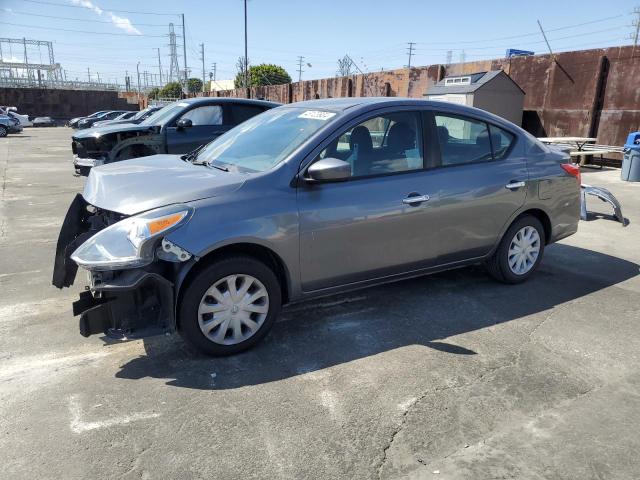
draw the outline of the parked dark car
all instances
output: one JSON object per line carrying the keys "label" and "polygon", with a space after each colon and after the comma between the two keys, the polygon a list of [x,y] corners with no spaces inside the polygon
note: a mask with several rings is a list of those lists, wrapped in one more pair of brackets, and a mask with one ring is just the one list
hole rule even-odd
{"label": "parked dark car", "polygon": [[77,128],[78,124],[79,121],[86,118],[93,118],[108,112],[109,111],[99,111],[83,117],[76,117],[70,120],[66,125],[73,128]]}
{"label": "parked dark car", "polygon": [[137,114],[141,112],[137,111],[127,111],[119,115],[112,119],[102,120],[99,119],[93,123],[92,128],[108,125],[119,121],[125,123],[132,120],[131,119]]}
{"label": "parked dark car", "polygon": [[12,117],[7,115],[0,115],[0,138],[5,137],[10,133],[18,133],[22,132],[23,128],[20,124],[18,119]]}
{"label": "parked dark car", "polygon": [[[139,124],[144,120],[163,107],[159,106],[155,106],[153,107],[148,107],[145,109],[138,112],[134,112],[132,116],[127,116],[127,118],[123,118],[119,117],[113,120],[101,121],[95,123],[92,128],[102,127],[107,125],[111,126],[115,125],[128,124]],[[131,112],[129,112],[125,115],[129,115]]]}
{"label": "parked dark car", "polygon": [[77,124],[77,129],[87,129],[92,127],[95,122],[106,120],[112,120],[128,112],[120,110],[110,111],[94,117],[89,117],[79,120]]}
{"label": "parked dark car", "polygon": [[[179,331],[187,341],[208,354],[231,354],[250,347],[267,335],[282,304],[473,264],[485,264],[489,273],[500,282],[514,284],[528,280],[540,263],[546,246],[577,231],[580,206],[580,171],[564,152],[554,151],[512,123],[482,110],[442,102],[391,98],[350,98],[305,102],[279,107],[250,119],[189,156],[159,155],[98,167],[91,172],[83,192],[71,204],[58,239],[53,284],[59,288],[72,284],[78,265],[90,272],[90,285],[74,305],[74,313],[80,316],[80,332],[86,336],[112,330],[131,335]],[[527,291],[518,290],[513,302]]]}
{"label": "parked dark car", "polygon": [[33,127],[52,127],[56,126],[56,121],[52,118],[48,116],[43,116],[45,117],[36,117],[33,121]]}
{"label": "parked dark car", "polygon": [[210,141],[242,122],[280,104],[264,101],[213,97],[211,98],[196,98],[178,101],[166,106],[138,124],[126,124],[104,127],[77,132],[72,138],[75,174],[86,175],[93,166],[160,153],[180,154],[189,152]]}

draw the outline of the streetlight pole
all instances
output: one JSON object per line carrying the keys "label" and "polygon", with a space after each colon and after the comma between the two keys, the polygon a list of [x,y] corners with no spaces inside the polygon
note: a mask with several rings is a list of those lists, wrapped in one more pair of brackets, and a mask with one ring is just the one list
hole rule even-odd
{"label": "streetlight pole", "polygon": [[248,57],[247,34],[247,0],[244,0],[244,59],[244,80],[245,88],[249,89]]}

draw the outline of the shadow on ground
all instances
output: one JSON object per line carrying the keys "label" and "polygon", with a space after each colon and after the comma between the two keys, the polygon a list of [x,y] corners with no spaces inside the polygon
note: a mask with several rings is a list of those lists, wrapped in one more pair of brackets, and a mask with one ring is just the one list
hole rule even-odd
{"label": "shadow on ground", "polygon": [[529,281],[520,285],[504,285],[492,281],[480,267],[462,269],[325,298],[310,303],[294,305],[284,309],[280,320],[263,342],[248,352],[225,358],[208,358],[195,353],[176,337],[158,337],[145,340],[146,355],[133,359],[122,366],[116,377],[135,379],[147,377],[167,379],[169,385],[198,389],[228,389],[280,380],[410,345],[421,345],[454,355],[472,355],[476,353],[460,345],[453,345],[441,339],[535,314],[606,288],[636,276],[640,272],[637,264],[590,250],[559,244],[548,247],[541,267]]}

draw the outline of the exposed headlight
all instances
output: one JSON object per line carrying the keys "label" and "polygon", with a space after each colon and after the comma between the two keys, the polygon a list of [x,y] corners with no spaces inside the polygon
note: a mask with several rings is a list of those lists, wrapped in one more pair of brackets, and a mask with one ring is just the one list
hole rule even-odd
{"label": "exposed headlight", "polygon": [[162,208],[124,219],[98,232],[76,249],[71,256],[72,260],[82,267],[89,270],[111,270],[125,268],[134,268],[146,265],[153,261],[155,247],[163,234],[167,233],[184,224],[190,219],[193,209],[184,205],[176,205]]}

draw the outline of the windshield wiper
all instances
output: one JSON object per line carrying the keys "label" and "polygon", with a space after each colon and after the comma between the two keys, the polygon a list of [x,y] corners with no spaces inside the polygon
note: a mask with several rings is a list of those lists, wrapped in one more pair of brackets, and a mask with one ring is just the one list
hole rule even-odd
{"label": "windshield wiper", "polygon": [[229,169],[226,167],[219,165],[214,164],[212,163],[208,163],[208,166],[210,166],[217,169],[227,172],[229,172]]}
{"label": "windshield wiper", "polygon": [[190,152],[180,157],[183,161],[188,161],[196,165],[200,164],[204,164],[207,162],[196,162],[196,160],[200,152],[203,148],[206,145],[201,145],[201,146]]}

